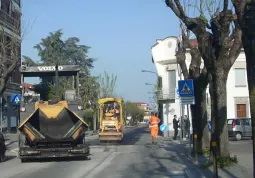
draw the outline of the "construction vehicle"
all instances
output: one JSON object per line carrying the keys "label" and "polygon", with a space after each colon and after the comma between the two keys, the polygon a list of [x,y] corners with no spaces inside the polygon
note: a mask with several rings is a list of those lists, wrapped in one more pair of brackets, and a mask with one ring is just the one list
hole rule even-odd
{"label": "construction vehicle", "polygon": [[[20,105],[20,124],[18,128],[20,132],[19,139],[19,156],[22,162],[27,161],[31,159],[38,158],[67,157],[77,157],[88,158],[90,150],[89,146],[85,142],[85,131],[88,130],[88,124],[84,121],[84,117],[82,109],[81,100],[79,96],[79,66],[75,65],[49,66],[35,66],[21,65],[21,77],[22,91]],[[43,101],[43,100],[27,102],[24,98],[24,77],[41,77],[43,76],[55,76],[56,97],[51,100]],[[64,95],[64,99],[60,101],[59,92],[59,76],[73,76],[73,85],[71,89],[66,91]]]}
{"label": "construction vehicle", "polygon": [[123,104],[123,100],[120,98],[103,98],[98,101],[99,105],[99,119],[100,123],[99,134],[99,138],[100,142],[110,141],[114,141],[121,142],[123,139],[123,114],[122,110]]}

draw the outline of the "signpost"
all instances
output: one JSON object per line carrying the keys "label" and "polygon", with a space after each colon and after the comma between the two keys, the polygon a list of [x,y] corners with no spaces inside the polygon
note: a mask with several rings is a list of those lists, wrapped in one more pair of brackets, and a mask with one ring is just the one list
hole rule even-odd
{"label": "signpost", "polygon": [[20,115],[19,106],[20,108],[21,95],[19,94],[13,94],[11,100],[12,98],[12,103],[14,106],[16,110],[17,108],[17,122],[16,122],[18,126],[20,122]]}
{"label": "signpost", "polygon": [[[189,111],[189,105],[191,104],[195,104],[195,100],[194,89],[193,80],[189,79],[187,80],[179,80],[178,83],[178,89],[179,93],[180,105],[187,105],[187,111]],[[191,141],[190,136],[189,134],[189,140],[190,144],[189,145],[191,151]],[[187,112],[188,118],[190,118],[189,113],[190,112]],[[194,132],[193,130],[193,134],[194,136]]]}

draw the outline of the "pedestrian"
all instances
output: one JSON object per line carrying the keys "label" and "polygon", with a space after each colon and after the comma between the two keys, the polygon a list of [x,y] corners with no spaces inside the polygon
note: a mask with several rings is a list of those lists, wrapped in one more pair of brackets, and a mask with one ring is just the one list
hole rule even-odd
{"label": "pedestrian", "polygon": [[176,140],[176,138],[178,134],[178,128],[179,120],[177,120],[177,115],[174,115],[173,121],[174,135],[173,139]]}
{"label": "pedestrian", "polygon": [[186,136],[188,139],[190,136],[190,121],[188,116],[186,114],[185,116],[185,120],[186,120],[185,124],[185,128]]}
{"label": "pedestrian", "polygon": [[157,144],[158,138],[158,133],[159,129],[158,124],[160,123],[160,119],[156,116],[156,113],[152,112],[151,115],[149,123],[149,126],[151,130],[152,144]]}
{"label": "pedestrian", "polygon": [[181,120],[180,126],[181,130],[181,134],[182,140],[185,136],[185,120],[186,122],[185,117],[181,116],[180,122]]}

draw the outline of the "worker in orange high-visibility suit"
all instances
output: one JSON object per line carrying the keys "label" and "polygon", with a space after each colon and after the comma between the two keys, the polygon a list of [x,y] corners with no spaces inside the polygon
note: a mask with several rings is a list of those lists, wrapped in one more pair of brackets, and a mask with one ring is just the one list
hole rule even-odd
{"label": "worker in orange high-visibility suit", "polygon": [[151,113],[151,117],[149,122],[149,126],[151,130],[152,144],[157,144],[158,134],[159,129],[158,126],[159,122],[160,124],[160,120],[156,115],[156,113]]}

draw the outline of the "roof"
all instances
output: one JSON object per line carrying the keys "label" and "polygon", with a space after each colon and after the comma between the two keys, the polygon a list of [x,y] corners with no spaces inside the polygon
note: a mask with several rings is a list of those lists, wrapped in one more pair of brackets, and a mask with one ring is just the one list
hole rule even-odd
{"label": "roof", "polygon": [[25,91],[30,91],[28,90],[33,91],[34,87],[34,85],[28,83],[24,83],[24,87]]}
{"label": "roof", "polygon": [[110,102],[116,102],[120,104],[124,101],[123,100],[122,98],[101,98],[103,99],[99,99],[98,103],[101,105],[102,104]]}
{"label": "roof", "polygon": [[[194,48],[198,47],[198,43],[196,39],[191,39],[189,40],[192,47]],[[169,36],[161,40],[156,40],[156,44],[155,44],[150,48],[152,48],[158,45],[159,43],[159,41],[163,41],[169,38],[173,38],[177,39],[177,37],[175,36]],[[154,60],[152,56],[152,63],[154,63]]]}

